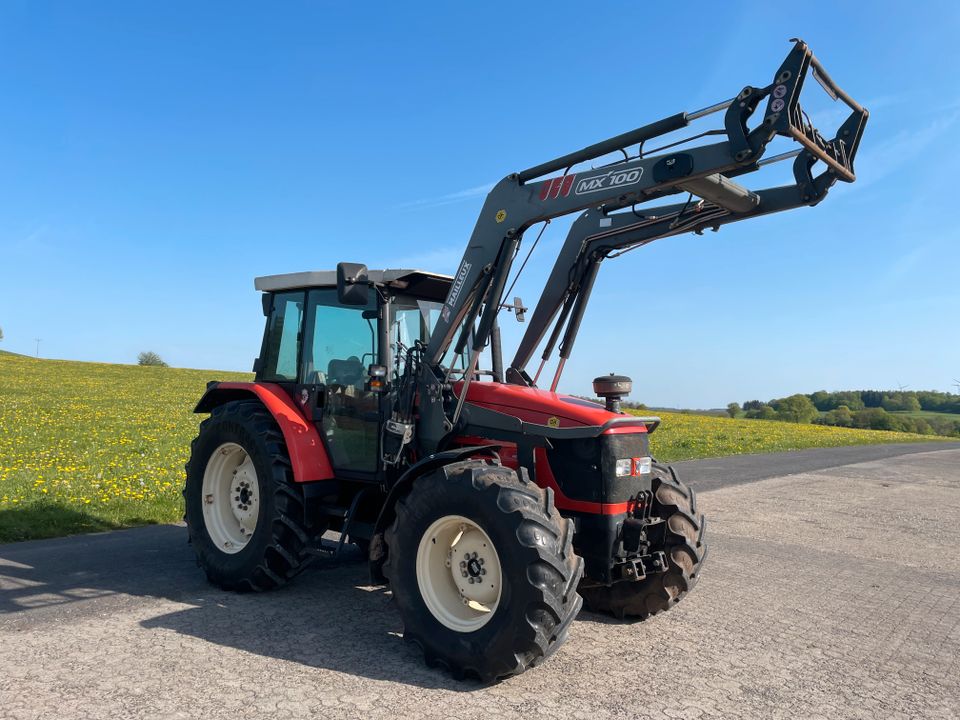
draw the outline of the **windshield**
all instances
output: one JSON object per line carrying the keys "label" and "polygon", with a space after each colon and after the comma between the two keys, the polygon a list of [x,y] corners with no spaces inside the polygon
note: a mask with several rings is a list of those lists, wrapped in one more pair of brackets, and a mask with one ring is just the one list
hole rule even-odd
{"label": "windshield", "polygon": [[[425,344],[429,341],[430,335],[436,324],[444,303],[410,298],[399,298],[391,305],[392,311],[390,337],[395,365],[394,370],[394,377],[398,377],[402,372],[405,365],[407,351],[418,339]],[[441,365],[446,369],[453,360],[453,343],[441,360]],[[462,357],[456,362],[456,369],[466,369],[466,360]]]}

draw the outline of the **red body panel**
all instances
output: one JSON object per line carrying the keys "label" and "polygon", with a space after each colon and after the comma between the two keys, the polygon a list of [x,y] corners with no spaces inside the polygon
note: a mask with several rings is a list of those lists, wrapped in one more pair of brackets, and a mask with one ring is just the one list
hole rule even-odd
{"label": "red body panel", "polygon": [[[525,422],[541,425],[560,427],[602,426],[609,421],[623,416],[607,411],[603,406],[573,397],[539,389],[508,384],[475,382],[468,387],[467,399],[469,403],[516,417]],[[610,515],[623,514],[633,509],[631,503],[601,503],[571,499],[564,494],[553,475],[544,448],[537,448],[535,452],[536,476],[538,484],[554,491],[555,505],[558,509],[593,514]],[[501,444],[500,456],[505,465],[517,469],[518,465],[516,445],[471,436],[458,438],[457,442],[464,445]],[[609,428],[603,434],[638,433],[648,432],[644,424]],[[456,386],[457,394],[463,389],[461,383]]]}
{"label": "red body panel", "polygon": [[[525,422],[542,425],[551,425],[550,420],[556,417],[553,426],[564,427],[601,426],[609,421],[623,416],[608,411],[601,405],[569,396],[534,388],[502,383],[472,382],[468,389],[466,401],[482,407],[514,416]],[[645,426],[640,425],[621,428],[610,428],[605,433],[630,432],[646,432]],[[458,395],[462,389],[462,383],[458,383],[455,388]]]}
{"label": "red body panel", "polygon": [[290,457],[295,482],[304,482],[330,479],[334,478],[334,472],[322,440],[313,423],[307,420],[291,398],[279,385],[267,383],[220,382],[216,389],[233,390],[246,390],[257,396],[276,420],[283,434]]}

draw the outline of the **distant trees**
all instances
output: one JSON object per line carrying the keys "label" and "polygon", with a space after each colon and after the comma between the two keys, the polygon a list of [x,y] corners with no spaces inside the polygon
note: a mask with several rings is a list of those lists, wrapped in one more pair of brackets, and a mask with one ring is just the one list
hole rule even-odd
{"label": "distant trees", "polygon": [[776,412],[778,419],[798,423],[809,423],[820,414],[808,396],[801,394],[796,394],[785,398],[773,401],[771,405]]}
{"label": "distant trees", "polygon": [[846,405],[842,405],[832,410],[828,411],[824,417],[824,424],[845,427],[851,427],[853,424],[854,415]]}
{"label": "distant trees", "polygon": [[915,412],[920,410],[937,412],[960,413],[960,395],[936,391],[888,391],[866,390],[830,392],[821,390],[813,393],[808,396],[819,411],[826,412],[836,409],[842,405],[847,407],[852,413],[867,408],[882,408],[889,412]]}
{"label": "distant trees", "polygon": [[914,393],[906,393],[902,392],[891,395],[884,395],[881,400],[881,407],[888,412],[903,411],[915,412],[921,409],[920,402]]}
{"label": "distant trees", "polygon": [[744,406],[746,418],[769,420],[777,419],[777,412],[768,404],[757,401],[750,401],[750,409],[746,409],[747,403]]}
{"label": "distant trees", "polygon": [[[822,390],[806,395],[799,394],[772,400],[768,404],[758,400],[744,401],[742,408],[744,417],[755,419],[774,419],[793,422],[809,422],[826,425],[960,437],[960,395],[936,391],[889,391],[865,390],[830,392]],[[919,416],[919,411],[929,411],[934,414]],[[956,419],[942,415],[949,413],[956,414]]]}
{"label": "distant trees", "polygon": [[168,367],[168,365],[157,353],[150,351],[140,352],[138,356],[138,365],[145,366],[149,366]]}
{"label": "distant trees", "polygon": [[732,402],[727,405],[727,412],[731,418],[736,418],[739,414],[741,412],[741,408],[739,404],[735,402]]}

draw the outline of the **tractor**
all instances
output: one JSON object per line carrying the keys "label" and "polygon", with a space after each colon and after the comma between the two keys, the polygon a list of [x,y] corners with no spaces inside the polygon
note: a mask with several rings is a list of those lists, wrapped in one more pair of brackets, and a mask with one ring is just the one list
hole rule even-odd
{"label": "tractor", "polygon": [[[602,402],[557,393],[602,261],[654,241],[821,202],[836,181],[854,182],[853,161],[869,114],[832,80],[806,44],[798,39],[768,85],[743,88],[735,97],[691,113],[682,112],[504,178],[490,191],[454,276],[411,269],[375,269],[341,261],[334,270],[257,277],[266,322],[253,382],[211,382],[194,412],[205,413],[186,468],[185,516],[193,549],[210,582],[227,590],[264,591],[283,585],[318,558],[338,556],[347,544],[361,548],[375,582],[388,585],[404,626],[404,638],[420,646],[428,664],[488,682],[515,675],[545,660],[563,643],[582,606],[628,620],[641,620],[674,607],[698,582],[706,555],[705,524],[693,490],[651,455],[649,440],[661,421],[621,410],[632,383],[626,375],[599,375],[592,385]],[[577,214],[509,365],[504,366],[498,317],[507,312],[526,322],[527,310],[507,285],[526,230],[572,212]],[[815,78],[831,98],[848,106],[849,114],[829,141],[812,125],[799,100],[807,76]],[[738,178],[782,160],[793,160],[791,183],[754,191],[740,184]],[[648,150],[647,142],[721,112],[724,126]],[[797,143],[790,151],[764,158],[766,148],[776,137]],[[651,207],[647,203],[680,192],[685,201]],[[557,362],[551,377],[543,375],[556,348]],[[527,368],[538,349],[542,349],[536,370]]]}

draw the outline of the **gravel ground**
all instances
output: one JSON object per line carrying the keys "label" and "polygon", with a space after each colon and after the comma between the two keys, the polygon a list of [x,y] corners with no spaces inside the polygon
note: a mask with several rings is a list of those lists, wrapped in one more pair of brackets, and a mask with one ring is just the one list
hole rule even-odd
{"label": "gravel ground", "polygon": [[[386,591],[366,584],[366,569],[358,555],[300,577],[291,587],[266,595],[234,595],[211,589],[195,566],[182,527],[164,526],[107,534],[0,546],[0,718],[246,718],[263,716],[345,718],[699,718],[871,718],[960,717],[960,560],[953,551],[960,539],[960,449],[891,457],[743,483],[721,466],[699,473],[700,501],[709,518],[710,557],[697,590],[672,611],[641,624],[624,624],[584,612],[573,626],[568,643],[542,667],[491,687],[459,682],[426,667],[400,636],[402,626]],[[699,477],[695,464],[685,463],[692,477]]]}

